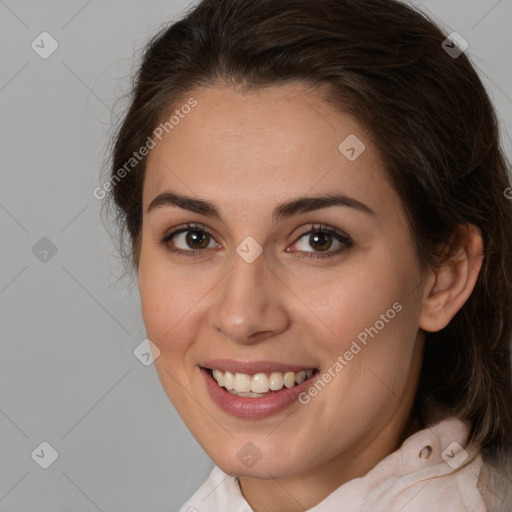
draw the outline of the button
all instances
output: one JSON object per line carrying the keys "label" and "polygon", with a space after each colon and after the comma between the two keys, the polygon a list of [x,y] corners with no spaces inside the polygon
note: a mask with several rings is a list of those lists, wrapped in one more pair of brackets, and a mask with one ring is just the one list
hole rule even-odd
{"label": "button", "polygon": [[423,447],[419,453],[419,458],[421,458],[425,460],[429,459],[433,451],[433,450],[432,446],[428,445],[427,445]]}

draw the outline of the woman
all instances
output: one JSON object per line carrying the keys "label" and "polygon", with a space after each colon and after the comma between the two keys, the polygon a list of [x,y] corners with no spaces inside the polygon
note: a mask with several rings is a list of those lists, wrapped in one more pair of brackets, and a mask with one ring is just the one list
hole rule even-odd
{"label": "woman", "polygon": [[166,28],[149,43],[137,77],[130,108],[115,138],[111,175],[106,185],[123,235],[128,235],[125,256],[137,274],[145,324],[162,386],[190,431],[216,464],[208,479],[180,511],[188,511],[460,511],[511,511],[510,453],[512,422],[512,400],[509,344],[512,318],[512,204],[506,193],[510,186],[493,106],[465,53],[466,43],[457,33],[448,37],[423,14],[402,3],[388,0],[203,0],[182,19]]}

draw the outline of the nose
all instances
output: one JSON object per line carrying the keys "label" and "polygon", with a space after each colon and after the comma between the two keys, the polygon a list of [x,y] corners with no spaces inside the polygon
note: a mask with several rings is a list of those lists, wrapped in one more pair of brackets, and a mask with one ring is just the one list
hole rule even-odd
{"label": "nose", "polygon": [[215,301],[210,310],[209,319],[213,328],[235,343],[247,345],[254,344],[278,335],[288,328],[290,321],[285,304],[286,298],[285,294],[287,289],[277,276],[275,272],[266,265],[263,252],[257,259],[249,263],[239,256],[235,255],[232,267],[219,284]]}

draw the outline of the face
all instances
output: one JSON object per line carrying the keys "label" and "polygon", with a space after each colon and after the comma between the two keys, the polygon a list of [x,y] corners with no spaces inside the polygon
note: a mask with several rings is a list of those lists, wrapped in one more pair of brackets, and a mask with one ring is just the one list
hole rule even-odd
{"label": "face", "polygon": [[167,395],[198,442],[224,472],[256,478],[283,477],[312,471],[349,458],[363,458],[403,425],[416,389],[423,340],[418,334],[422,289],[418,262],[401,202],[387,180],[379,155],[365,131],[352,116],[338,112],[297,84],[244,94],[230,87],[202,88],[191,93],[198,103],[155,146],[148,157],[143,194],[143,218],[139,273],[142,312],[149,340],[160,350],[154,364]]}

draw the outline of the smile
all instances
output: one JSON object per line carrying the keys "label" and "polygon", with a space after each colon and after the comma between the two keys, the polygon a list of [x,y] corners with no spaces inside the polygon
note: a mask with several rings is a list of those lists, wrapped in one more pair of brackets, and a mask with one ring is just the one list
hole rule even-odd
{"label": "smile", "polygon": [[230,393],[234,395],[246,397],[262,397],[267,396],[273,392],[277,392],[283,389],[284,387],[288,389],[301,384],[312,376],[315,370],[302,370],[297,372],[289,371],[284,372],[280,371],[274,371],[270,373],[257,373],[253,375],[245,373],[234,373],[217,369],[209,369],[211,374],[219,386],[223,387]]}
{"label": "smile", "polygon": [[309,368],[305,366],[294,366],[282,363],[265,361],[253,362],[252,363],[224,359],[204,362],[199,367],[208,394],[214,403],[225,412],[235,417],[250,419],[262,419],[279,413],[297,403],[298,396],[311,385],[320,375],[318,368]]}

